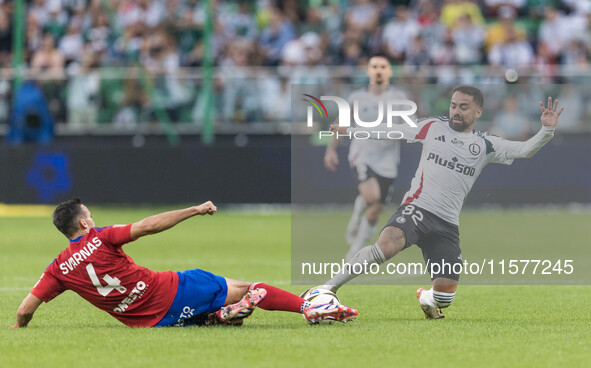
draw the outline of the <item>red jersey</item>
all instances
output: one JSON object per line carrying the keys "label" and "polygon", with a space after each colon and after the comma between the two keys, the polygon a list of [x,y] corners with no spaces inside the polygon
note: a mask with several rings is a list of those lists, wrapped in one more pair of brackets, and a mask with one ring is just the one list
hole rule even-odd
{"label": "red jersey", "polygon": [[178,275],[173,271],[156,272],[137,265],[122,249],[122,245],[132,241],[130,232],[131,224],[123,226],[111,226],[103,228],[91,228],[89,233],[76,239],[70,240],[70,244],[46,269],[31,293],[42,300],[48,302],[66,290],[72,290],[96,307],[107,312],[126,325],[132,327],[147,327],[155,325],[165,314],[171,306],[176,295],[178,284]]}

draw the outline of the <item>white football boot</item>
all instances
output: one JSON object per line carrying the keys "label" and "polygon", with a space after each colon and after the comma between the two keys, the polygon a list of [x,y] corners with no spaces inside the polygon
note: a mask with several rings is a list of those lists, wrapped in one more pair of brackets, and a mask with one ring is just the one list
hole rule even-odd
{"label": "white football boot", "polygon": [[431,302],[427,296],[427,291],[423,288],[419,288],[416,292],[416,296],[419,302],[419,304],[425,315],[427,319],[438,319],[445,318],[440,308],[435,305]]}

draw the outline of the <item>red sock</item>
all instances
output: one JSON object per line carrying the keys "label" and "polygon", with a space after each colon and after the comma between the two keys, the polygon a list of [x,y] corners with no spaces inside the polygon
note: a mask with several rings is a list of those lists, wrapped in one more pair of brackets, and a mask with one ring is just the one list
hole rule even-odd
{"label": "red sock", "polygon": [[305,300],[298,296],[282,289],[262,283],[254,283],[249,285],[249,290],[253,290],[259,288],[265,289],[267,292],[265,299],[257,307],[267,310],[277,310],[301,313],[301,307]]}

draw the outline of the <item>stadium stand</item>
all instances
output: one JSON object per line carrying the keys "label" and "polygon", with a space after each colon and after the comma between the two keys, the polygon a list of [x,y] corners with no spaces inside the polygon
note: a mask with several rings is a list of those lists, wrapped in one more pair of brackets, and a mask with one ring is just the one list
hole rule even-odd
{"label": "stadium stand", "polygon": [[[384,52],[395,62],[395,81],[414,83],[475,83],[504,82],[506,69],[516,69],[521,77],[517,83],[572,83],[566,94],[582,117],[591,117],[589,92],[579,86],[589,81],[591,34],[591,0],[410,0],[338,0],[280,1],[266,0],[222,1],[212,0],[213,11],[214,119],[219,126],[247,123],[254,125],[290,121],[289,100],[290,84],[317,83],[361,83],[365,82],[363,67],[372,53]],[[59,130],[86,131],[106,128],[134,130],[139,124],[160,120],[163,111],[169,121],[199,128],[206,100],[201,92],[207,0],[32,0],[26,2],[25,45],[24,54],[29,78],[38,80]],[[14,25],[14,1],[2,1],[0,7],[0,125],[6,126],[10,116],[14,71],[11,67]],[[588,131],[591,126],[577,123],[567,130]]]}

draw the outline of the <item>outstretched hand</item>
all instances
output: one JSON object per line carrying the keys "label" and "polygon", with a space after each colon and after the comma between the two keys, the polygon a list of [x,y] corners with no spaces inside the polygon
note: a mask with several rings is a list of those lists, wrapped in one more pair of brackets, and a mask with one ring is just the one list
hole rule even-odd
{"label": "outstretched hand", "polygon": [[217,211],[217,207],[210,201],[208,201],[196,207],[199,215],[205,215],[207,214],[211,215],[215,214]]}
{"label": "outstretched hand", "polygon": [[540,107],[542,114],[540,118],[543,126],[553,127],[557,127],[559,117],[565,107],[563,107],[557,112],[558,100],[557,98],[552,105],[552,97],[548,97],[547,109],[545,108],[543,103],[540,100]]}

